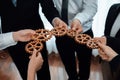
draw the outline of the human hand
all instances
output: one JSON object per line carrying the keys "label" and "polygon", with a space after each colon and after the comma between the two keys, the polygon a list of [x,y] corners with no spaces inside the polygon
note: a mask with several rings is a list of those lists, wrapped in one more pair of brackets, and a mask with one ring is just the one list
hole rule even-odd
{"label": "human hand", "polygon": [[29,65],[28,66],[28,70],[31,70],[36,72],[37,71],[40,69],[41,69],[43,63],[43,59],[39,51],[38,54],[36,50],[34,50],[32,55],[30,57]]}
{"label": "human hand", "polygon": [[17,42],[18,41],[25,42],[31,40],[33,34],[35,34],[35,31],[30,29],[23,29],[25,30],[21,30],[14,32],[13,33],[13,39]]}
{"label": "human hand", "polygon": [[100,42],[105,45],[107,44],[107,41],[105,36],[101,36],[103,37],[98,37],[92,38],[95,40]]}
{"label": "human hand", "polygon": [[59,18],[55,18],[53,21],[53,26],[56,27],[65,27],[67,30],[67,24]]}
{"label": "human hand", "polygon": [[98,51],[99,53],[99,55],[103,60],[110,61],[116,56],[118,55],[111,47],[107,46],[106,45],[99,42],[97,42],[97,43],[99,47]]}
{"label": "human hand", "polygon": [[81,24],[79,20],[78,19],[74,19],[71,23],[71,29],[76,31],[77,33],[80,32],[80,33],[83,32],[83,29]]}

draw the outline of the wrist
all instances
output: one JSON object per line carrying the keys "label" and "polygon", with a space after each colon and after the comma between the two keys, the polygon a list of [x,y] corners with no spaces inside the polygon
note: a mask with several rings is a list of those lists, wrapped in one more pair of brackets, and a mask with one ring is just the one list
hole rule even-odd
{"label": "wrist", "polygon": [[34,80],[35,78],[35,72],[36,74],[35,70],[29,67],[28,66],[28,71],[27,76],[28,74],[27,79],[28,80]]}
{"label": "wrist", "polygon": [[75,19],[72,20],[75,21],[76,21],[80,23],[81,25],[81,21],[80,20],[75,18]]}
{"label": "wrist", "polygon": [[16,32],[11,33],[13,34],[13,38],[15,42],[18,42],[19,41],[18,37],[18,33]]}
{"label": "wrist", "polygon": [[110,61],[118,55],[117,53],[114,53],[110,55],[109,61]]}
{"label": "wrist", "polygon": [[34,67],[35,66],[30,66],[29,64],[28,71],[33,73],[37,72],[36,71]]}

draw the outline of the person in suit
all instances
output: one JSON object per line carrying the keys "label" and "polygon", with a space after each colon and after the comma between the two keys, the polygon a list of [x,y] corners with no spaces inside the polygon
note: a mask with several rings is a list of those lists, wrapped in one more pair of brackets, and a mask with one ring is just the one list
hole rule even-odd
{"label": "person in suit", "polygon": [[101,41],[102,43],[108,45],[109,46],[118,53],[120,52],[120,40],[119,42],[120,38],[120,27],[118,26],[120,26],[119,22],[120,16],[120,3],[116,4],[113,4],[109,10],[106,20],[105,28],[104,35],[101,37],[96,37],[93,39]]}
{"label": "person in suit", "polygon": [[[42,8],[42,12],[44,13],[46,17],[49,21],[54,23],[53,18],[56,21],[60,23],[64,23],[63,22],[61,19],[55,17],[59,17],[59,15],[52,1],[53,0],[6,0],[0,0],[0,11],[1,21],[2,31],[3,33],[8,32],[15,31],[23,29],[32,29],[34,30],[44,28],[44,26],[40,17],[39,12],[39,4],[41,4]],[[18,42],[18,44],[14,46],[8,48],[8,50],[13,60],[23,79],[23,80],[27,80],[27,68],[29,60],[27,57],[30,55],[27,52],[26,54],[25,47],[26,43],[24,43]],[[43,57],[43,61],[44,60],[42,68],[37,72],[38,80],[39,80],[39,77],[42,80],[50,80],[50,74],[48,62],[48,56],[45,43],[43,43],[44,45],[44,47],[41,53]]]}
{"label": "person in suit", "polygon": [[99,47],[98,52],[99,52],[99,56],[104,60],[110,63],[108,64],[111,64],[111,67],[114,72],[113,75],[113,79],[111,80],[119,80],[120,72],[120,57],[119,53],[115,52],[112,48],[104,44],[102,44],[99,42],[97,42],[97,43]]}
{"label": "person in suit", "polygon": [[[95,37],[94,39],[101,41],[102,43],[108,45],[109,46],[119,54],[120,50],[120,26],[119,22],[120,18],[120,3],[116,3],[118,4],[113,4],[110,8],[107,16],[105,26],[104,35],[101,37]],[[105,61],[100,60],[102,61],[101,62],[103,69],[102,67],[103,71],[102,69],[103,72],[103,76],[104,80],[112,80],[112,74],[114,73],[114,69],[113,71],[111,67],[112,65]]]}
{"label": "person in suit", "polygon": [[120,46],[119,48],[120,44],[120,41],[119,43],[120,37],[120,27],[118,26],[120,26],[119,22],[120,16],[120,3],[116,4],[114,4],[110,7],[106,20],[104,34],[102,37],[96,37],[93,39],[99,40],[103,43],[109,46],[117,52],[120,52]]}
{"label": "person in suit", "polygon": [[[89,78],[90,72],[90,68],[91,60],[92,50],[87,47],[84,45],[83,45],[76,43],[74,39],[70,37],[65,35],[65,36],[60,37],[56,37],[56,42],[57,48],[63,63],[65,67],[65,69],[68,75],[68,80],[88,80]],[[92,37],[93,37],[92,26],[93,17],[94,17],[97,11],[97,0],[53,0],[57,10],[58,10],[61,18],[65,23],[66,21],[67,26],[65,27],[68,29],[72,29],[77,31],[75,32],[78,32],[90,35]],[[78,60],[79,64],[78,70],[79,68],[79,72],[77,72],[76,61],[76,55],[77,55]],[[58,27],[63,27],[59,25],[58,25]],[[64,4],[65,2],[65,6]],[[75,53],[76,51],[76,54]]]}

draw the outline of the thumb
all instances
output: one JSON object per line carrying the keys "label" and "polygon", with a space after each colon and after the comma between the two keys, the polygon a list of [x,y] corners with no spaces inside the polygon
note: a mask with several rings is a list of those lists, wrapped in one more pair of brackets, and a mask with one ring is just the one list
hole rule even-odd
{"label": "thumb", "polygon": [[103,44],[99,41],[97,41],[98,46],[103,49],[104,49],[106,45]]}
{"label": "thumb", "polygon": [[42,56],[40,52],[38,52],[37,57],[38,55],[41,59],[42,57]]}
{"label": "thumb", "polygon": [[32,56],[36,56],[37,54],[37,50],[35,48],[34,51],[33,50]]}

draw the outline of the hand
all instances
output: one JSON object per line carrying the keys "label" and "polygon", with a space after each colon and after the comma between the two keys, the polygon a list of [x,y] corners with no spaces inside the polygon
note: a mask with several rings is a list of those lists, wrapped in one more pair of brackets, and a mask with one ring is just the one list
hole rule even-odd
{"label": "hand", "polygon": [[81,24],[79,20],[78,19],[74,19],[71,23],[71,29],[75,30],[78,34],[79,31],[80,33],[83,32],[83,29]]}
{"label": "hand", "polygon": [[30,29],[24,29],[26,30],[21,30],[14,32],[13,33],[13,38],[15,41],[19,41],[24,42],[31,40],[33,34],[35,34],[35,31]]}
{"label": "hand", "polygon": [[104,60],[109,61],[111,61],[114,57],[118,55],[113,49],[108,46],[105,45],[99,42],[97,42],[97,43],[100,48],[98,49],[100,57]]}
{"label": "hand", "polygon": [[95,40],[100,42],[105,45],[107,44],[107,41],[105,36],[101,37],[97,37],[93,38]]}
{"label": "hand", "polygon": [[56,27],[65,27],[67,30],[67,24],[59,18],[55,18],[53,21],[53,26]]}
{"label": "hand", "polygon": [[43,63],[43,59],[40,53],[40,51],[38,54],[36,50],[34,50],[33,53],[30,58],[29,65],[28,64],[29,68],[28,66],[29,70],[32,70],[36,72],[37,71],[40,69],[41,69]]}

